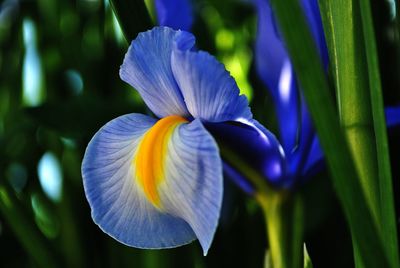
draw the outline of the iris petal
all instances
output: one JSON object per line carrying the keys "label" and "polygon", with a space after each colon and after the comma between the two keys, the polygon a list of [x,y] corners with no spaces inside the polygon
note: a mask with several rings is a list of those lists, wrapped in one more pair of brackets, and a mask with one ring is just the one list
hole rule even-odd
{"label": "iris petal", "polygon": [[193,12],[190,0],[156,0],[155,5],[157,14],[158,24],[164,26],[168,26],[176,30],[180,29],[184,30],[189,31],[193,22]]}
{"label": "iris petal", "polygon": [[247,98],[243,95],[239,95],[239,90],[234,79],[230,75],[223,65],[217,61],[214,57],[207,53],[202,51],[198,52],[184,51],[177,49],[172,52],[172,69],[177,82],[182,92],[186,104],[189,111],[194,118],[199,118],[204,121],[215,122],[234,120],[241,118],[251,119],[252,115],[248,106]]}
{"label": "iris petal", "polygon": [[161,185],[160,190],[161,200],[165,205],[165,209],[170,213],[184,219],[191,227],[199,240],[205,255],[206,255],[212,241],[218,222],[222,201],[223,188],[222,165],[218,148],[213,138],[203,126],[200,120],[196,119],[189,124],[183,124],[177,128],[172,137],[168,149],[166,164],[166,175],[165,184]]}
{"label": "iris petal", "polygon": [[317,135],[314,135],[311,146],[308,156],[307,160],[301,172],[301,174],[305,179],[309,178],[314,175],[318,172],[321,171],[325,164],[324,155],[318,139]]}
{"label": "iris petal", "polygon": [[182,95],[172,73],[171,64],[171,54],[173,47],[178,46],[181,50],[190,49],[194,42],[193,36],[187,33],[179,31],[175,31],[166,27],[156,27],[149,31],[139,34],[137,38],[132,42],[126,54],[120,70],[121,79],[133,86],[140,94],[146,104],[158,117],[162,117],[170,115],[176,115],[187,116],[188,114]]}
{"label": "iris petal", "polygon": [[131,246],[142,248],[160,248],[173,247],[189,243],[196,238],[189,225],[181,218],[164,213],[160,211],[148,201],[135,179],[135,171],[132,162],[143,135],[155,124],[156,120],[140,114],[130,114],[116,118],[104,126],[93,138],[88,146],[83,160],[82,171],[85,192],[91,208],[93,219],[103,231],[122,243]]}
{"label": "iris petal", "polygon": [[392,127],[396,126],[400,124],[400,106],[395,106],[397,107],[389,107],[385,108],[385,112],[387,124],[388,127]]}
{"label": "iris petal", "polygon": [[322,60],[323,65],[327,68],[328,62],[328,53],[323,27],[322,21],[319,8],[318,1],[316,0],[301,0],[301,5],[305,14],[306,18],[312,34],[317,45],[320,56]]}
{"label": "iris petal", "polygon": [[139,248],[168,248],[186,244],[198,238],[206,254],[210,245],[217,226],[222,197],[222,167],[215,142],[198,120],[187,125],[182,117],[172,116],[157,121],[144,115],[130,114],[115,119],[104,126],[93,138],[89,144],[83,161],[82,170],[86,195],[92,210],[92,217],[102,230],[122,243]]}
{"label": "iris petal", "polygon": [[[205,123],[206,127],[221,146],[228,148],[250,166],[257,170],[259,170],[270,183],[276,186],[283,187],[289,187],[292,179],[287,176],[287,168],[284,153],[279,143],[273,134],[267,130],[255,120],[244,120],[241,122],[233,122]],[[245,178],[236,176],[233,178],[235,183],[248,193],[252,191],[251,185],[245,181],[236,181]],[[229,158],[224,160],[229,164]]]}
{"label": "iris petal", "polygon": [[256,7],[258,15],[258,29],[255,50],[255,60],[257,72],[262,81],[267,87],[273,98],[277,113],[280,130],[282,145],[286,153],[289,155],[296,145],[297,139],[297,134],[299,127],[299,94],[293,68],[277,27],[274,15],[268,1],[264,0],[255,0]]}

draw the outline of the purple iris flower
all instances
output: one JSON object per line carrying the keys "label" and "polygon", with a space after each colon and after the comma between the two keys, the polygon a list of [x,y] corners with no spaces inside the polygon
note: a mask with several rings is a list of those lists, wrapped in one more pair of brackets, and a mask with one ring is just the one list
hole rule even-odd
{"label": "purple iris flower", "polygon": [[[318,138],[313,128],[310,116],[307,109],[304,99],[299,90],[298,85],[292,64],[279,31],[274,15],[270,6],[269,0],[255,0],[255,4],[258,16],[258,30],[255,51],[255,56],[256,68],[258,75],[269,91],[273,99],[278,118],[280,133],[279,139],[285,152],[286,159],[289,170],[285,177],[281,177],[281,184],[292,185],[298,182],[303,182],[312,175],[319,171],[323,166],[323,153],[319,144]],[[328,53],[321,19],[317,0],[300,0],[308,24],[320,56],[321,61],[326,70],[328,66]],[[400,123],[400,107],[385,108],[388,127],[392,127]]]}
{"label": "purple iris flower", "polygon": [[[323,161],[323,155],[318,143],[317,137],[312,125],[311,119],[304,100],[300,93],[291,61],[278,28],[271,8],[268,0],[255,0],[255,4],[258,17],[258,29],[255,50],[255,60],[257,72],[262,81],[268,89],[273,99],[278,119],[280,134],[279,139],[285,152],[286,160],[288,168],[288,174],[280,179],[280,184],[291,186],[298,182],[303,180],[316,172],[321,168]],[[317,0],[301,0],[301,3],[321,58],[323,64],[326,68],[328,64],[328,55]]]}
{"label": "purple iris flower", "polygon": [[130,114],[121,116],[109,122],[98,131],[87,146],[82,165],[82,173],[85,193],[90,205],[93,219],[103,231],[122,243],[130,246],[142,248],[171,248],[189,243],[197,238],[206,254],[213,239],[220,214],[223,190],[223,163],[215,139],[227,140],[226,145],[235,150],[248,150],[244,143],[259,149],[253,151],[255,155],[264,156],[268,163],[258,162],[272,167],[264,170],[264,175],[272,179],[280,177],[284,170],[283,152],[274,136],[253,119],[246,97],[240,95],[235,81],[218,61],[206,52],[194,50],[195,39],[193,35],[184,31],[176,31],[166,27],[157,27],[141,34],[131,43],[120,70],[120,78],[137,90],[155,117],[139,114]]}

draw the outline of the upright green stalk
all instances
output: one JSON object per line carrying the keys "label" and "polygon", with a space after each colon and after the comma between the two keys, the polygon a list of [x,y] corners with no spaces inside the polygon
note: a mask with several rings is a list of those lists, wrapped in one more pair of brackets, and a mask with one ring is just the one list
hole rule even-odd
{"label": "upright green stalk", "polygon": [[264,214],[267,230],[272,266],[274,268],[303,268],[303,234],[304,226],[303,204],[299,194],[297,193],[274,192],[274,193],[267,195],[260,193],[256,194],[256,198],[261,206]]}
{"label": "upright green stalk", "polygon": [[370,93],[374,126],[376,137],[376,141],[379,176],[380,196],[381,207],[380,220],[382,226],[383,238],[388,251],[391,263],[394,267],[400,267],[398,242],[397,237],[396,218],[395,214],[393,192],[391,169],[386,128],[382,90],[377,49],[376,41],[372,18],[371,5],[369,0],[359,0],[360,6],[366,53],[367,58],[370,89]]}
{"label": "upright green stalk", "polygon": [[223,144],[223,140],[216,139],[223,159],[241,173],[254,185],[255,189],[254,195],[260,206],[264,215],[268,237],[269,247],[269,252],[273,268],[303,268],[303,240],[304,222],[303,203],[299,194],[282,190],[273,189],[267,182],[267,178],[264,178],[259,172],[248,165],[245,160],[240,157],[237,153],[231,150]]}
{"label": "upright green stalk", "polygon": [[359,253],[361,261],[371,267],[388,267],[388,260],[378,226],[368,204],[367,197],[364,193],[363,187],[346,138],[341,128],[333,102],[331,98],[328,86],[319,56],[298,0],[270,0],[281,30],[306,100],[322,145],[332,177],[335,189],[343,208],[353,236],[353,241]]}
{"label": "upright green stalk", "polygon": [[365,195],[374,217],[377,222],[379,218],[380,206],[377,162],[373,124],[368,81],[368,77],[360,16],[357,4],[353,1],[349,0],[325,0],[320,2],[324,16],[325,28],[329,27],[326,36],[327,36],[330,59],[335,67],[333,69],[333,75],[334,79],[341,126],[348,140]]}

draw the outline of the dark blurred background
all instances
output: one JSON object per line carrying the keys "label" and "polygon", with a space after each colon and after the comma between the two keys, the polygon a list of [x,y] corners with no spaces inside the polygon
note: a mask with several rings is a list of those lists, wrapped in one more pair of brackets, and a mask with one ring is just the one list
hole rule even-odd
{"label": "dark blurred background", "polygon": [[[129,248],[117,242],[101,231],[91,220],[89,207],[83,191],[80,167],[86,145],[97,130],[108,121],[120,115],[133,112],[150,113],[134,90],[120,80],[118,72],[128,45],[107,0],[52,1],[48,0],[29,1],[7,0],[0,3],[0,267],[39,267],[41,257],[54,259],[54,266],[66,267],[262,267],[267,246],[263,217],[256,203],[228,181],[225,181],[224,207],[219,228],[208,256],[204,258],[198,242],[176,249],[154,251]],[[242,92],[250,98],[255,117],[273,131],[277,129],[271,100],[254,72],[252,52],[256,31],[256,18],[250,1],[222,1],[202,0],[195,2],[195,22],[193,31],[197,37],[199,47],[217,56],[236,79]],[[308,216],[306,237],[308,250],[316,267],[352,267],[351,241],[339,206],[334,196],[327,174],[323,172],[300,189],[305,197]],[[399,34],[393,1],[373,1],[386,104],[400,105]],[[390,135],[395,191],[398,198],[400,152],[399,129],[395,129]],[[155,21],[153,2],[145,1]]]}

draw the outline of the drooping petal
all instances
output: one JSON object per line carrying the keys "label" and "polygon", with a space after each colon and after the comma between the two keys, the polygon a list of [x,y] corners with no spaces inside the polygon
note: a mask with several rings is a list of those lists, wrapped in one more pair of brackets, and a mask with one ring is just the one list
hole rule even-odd
{"label": "drooping petal", "polygon": [[158,121],[140,114],[130,114],[115,119],[107,124],[97,133],[89,144],[83,161],[82,170],[86,195],[92,210],[92,217],[102,230],[122,243],[139,248],[168,248],[186,244],[198,238],[207,252],[217,225],[222,195],[222,173],[218,150],[212,138],[201,126],[200,122],[185,124],[186,120],[178,116],[171,116]]}
{"label": "drooping petal", "polygon": [[[255,120],[250,121],[236,122],[208,123],[205,124],[206,127],[217,141],[223,152],[226,147],[244,162],[262,173],[265,178],[272,184],[279,187],[288,187],[291,183],[291,179],[287,176],[287,168],[284,153],[279,143],[273,134],[267,130]],[[248,182],[234,181],[238,186],[242,187],[247,192],[251,192],[251,186]],[[228,164],[236,164],[229,162],[229,155],[221,155]],[[236,177],[234,179],[244,179],[244,177]],[[232,165],[232,169],[236,167]]]}
{"label": "drooping petal", "polygon": [[193,12],[190,0],[155,0],[155,7],[157,15],[158,24],[162,26],[167,26],[177,30],[181,29],[182,30],[189,31],[192,25],[193,21]]}
{"label": "drooping petal", "polygon": [[389,107],[385,108],[385,112],[386,118],[387,127],[394,127],[400,125],[400,106],[395,106],[397,107]]}
{"label": "drooping petal", "polygon": [[177,82],[182,92],[186,104],[189,111],[194,118],[199,118],[205,121],[213,122],[232,121],[242,118],[249,119],[252,117],[247,99],[244,95],[239,95],[239,90],[234,79],[230,75],[223,65],[217,61],[214,57],[207,53],[202,51],[196,52],[177,49],[172,52],[172,69]]}
{"label": "drooping petal", "polygon": [[167,27],[156,27],[151,30],[139,34],[137,38],[133,40],[126,54],[122,65],[120,69],[120,75],[121,79],[133,86],[140,94],[147,106],[160,118],[170,115],[175,115],[188,116],[188,112],[179,88],[174,78],[171,67],[171,54],[173,47],[177,46],[183,50],[190,49],[194,44],[194,37],[188,33],[179,31],[175,31]]}
{"label": "drooping petal", "polygon": [[213,138],[203,126],[200,120],[196,119],[189,124],[183,124],[173,134],[170,145],[168,149],[168,156],[166,164],[166,183],[159,188],[167,211],[184,219],[191,227],[199,240],[205,255],[206,255],[212,241],[218,222],[222,201],[223,191],[222,162],[220,158],[218,148]]}

